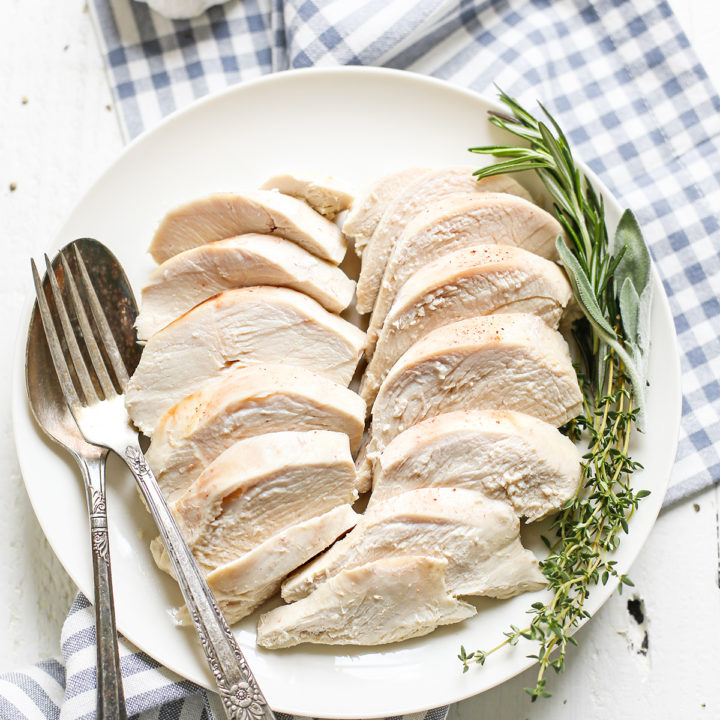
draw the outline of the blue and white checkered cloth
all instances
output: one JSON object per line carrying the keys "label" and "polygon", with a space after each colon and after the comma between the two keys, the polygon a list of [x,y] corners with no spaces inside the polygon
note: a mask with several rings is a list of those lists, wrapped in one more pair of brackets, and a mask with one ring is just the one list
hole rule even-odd
{"label": "blue and white checkered cloth", "polygon": [[[191,21],[171,21],[154,14],[143,4],[129,0],[94,0],[91,4],[123,128],[128,139],[157,123],[165,115],[214,90],[274,71],[318,65],[359,64],[388,66],[429,74],[490,95],[493,81],[528,105],[540,98],[565,128],[574,148],[620,199],[637,213],[671,302],[682,355],[683,417],[678,456],[666,505],[720,480],[720,162],[720,101],[666,2],[654,0],[292,0],[233,0]],[[93,616],[82,596],[74,605],[63,632],[63,660],[43,663],[30,671],[0,678],[0,715],[4,718],[91,718],[94,710]],[[123,644],[123,670],[129,710],[143,718],[210,719],[213,699],[189,683],[180,680],[135,649]],[[445,718],[445,709],[428,713],[427,720]]]}

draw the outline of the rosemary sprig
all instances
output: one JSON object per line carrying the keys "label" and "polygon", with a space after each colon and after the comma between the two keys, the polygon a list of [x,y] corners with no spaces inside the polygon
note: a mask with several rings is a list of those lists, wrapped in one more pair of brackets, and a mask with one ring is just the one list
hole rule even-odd
{"label": "rosemary sprig", "polygon": [[648,330],[651,295],[650,257],[635,218],[629,210],[623,214],[611,244],[602,199],[576,165],[568,141],[559,125],[541,105],[548,122],[539,121],[512,98],[501,92],[499,97],[513,115],[490,114],[490,122],[522,140],[520,146],[500,145],[471,148],[471,152],[496,156],[500,161],[474,172],[480,178],[501,173],[532,171],[539,176],[553,200],[554,210],[567,236],[557,240],[558,253],[584,315],[572,328],[579,355],[578,375],[584,399],[583,413],[564,428],[573,440],[587,439],[589,449],[583,458],[581,486],[576,496],[565,503],[553,524],[554,539],[543,538],[550,555],[540,563],[551,594],[550,601],[534,603],[528,611],[531,618],[525,629],[512,626],[504,634],[505,639],[490,651],[459,649],[464,673],[472,663],[483,665],[490,654],[525,637],[537,643],[538,676],[535,687],[526,689],[533,700],[548,696],[546,672],[550,668],[559,673],[564,667],[568,644],[577,644],[571,635],[581,621],[589,615],[584,605],[592,586],[615,578],[621,586],[633,584],[625,575],[619,574],[612,556],[640,500],[650,492],[633,490],[629,477],[640,466],[627,454],[632,429],[641,417],[645,385]]}

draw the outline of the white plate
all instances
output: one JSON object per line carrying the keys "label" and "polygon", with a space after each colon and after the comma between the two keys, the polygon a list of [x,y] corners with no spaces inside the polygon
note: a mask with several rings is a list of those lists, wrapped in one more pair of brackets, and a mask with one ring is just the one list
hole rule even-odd
{"label": "white plate", "polygon": [[[499,141],[499,133],[486,122],[486,111],[494,105],[469,92],[418,75],[380,69],[344,68],[283,73],[235,87],[199,102],[132,143],[79,203],[49,250],[54,250],[78,236],[101,239],[118,255],[137,291],[153,265],[144,253],[159,218],[173,205],[210,192],[256,186],[278,169],[318,169],[360,185],[390,171],[410,165],[478,164],[466,147]],[[463,674],[456,656],[461,643],[470,648],[491,646],[510,623],[521,625],[535,596],[524,595],[506,602],[479,601],[480,612],[472,621],[442,629],[425,638],[378,649],[304,647],[278,652],[257,650],[254,641],[254,617],[236,625],[236,635],[273,709],[294,714],[339,718],[370,718],[426,709],[475,695],[521,672],[531,664],[522,645],[497,654],[486,666]],[[154,533],[128,474],[111,457],[108,502],[118,627],[129,640],[178,674],[203,686],[213,684],[191,631],[173,626],[169,610],[180,602],[179,590],[153,563],[147,546]],[[15,365],[14,418],[18,454],[27,490],[42,528],[63,566],[86,595],[93,593],[84,496],[75,466],[36,429],[26,402],[24,388],[24,347],[18,347]],[[665,293],[655,277],[647,434],[636,436],[631,452],[646,468],[635,476],[635,486],[654,491],[641,505],[616,557],[620,572],[627,571],[655,521],[675,456],[680,413],[679,363],[673,324]],[[594,589],[587,605],[593,614],[615,589],[610,586]],[[611,225],[619,218],[619,205],[604,191]]]}

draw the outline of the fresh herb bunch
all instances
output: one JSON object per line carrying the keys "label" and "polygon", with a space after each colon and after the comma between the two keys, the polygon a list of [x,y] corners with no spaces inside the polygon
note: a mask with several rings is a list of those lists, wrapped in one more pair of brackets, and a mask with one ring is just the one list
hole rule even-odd
{"label": "fresh herb bunch", "polygon": [[648,331],[652,290],[649,254],[633,214],[626,209],[610,242],[602,199],[576,165],[570,147],[561,127],[540,104],[548,122],[539,121],[512,98],[501,92],[499,97],[513,115],[490,113],[490,122],[524,141],[518,145],[499,145],[471,148],[471,152],[495,156],[500,161],[474,172],[478,178],[531,170],[539,176],[553,200],[555,214],[564,228],[566,239],[558,238],[556,244],[560,260],[567,273],[583,317],[574,323],[573,336],[579,352],[578,376],[583,394],[583,413],[564,428],[574,441],[586,439],[589,447],[583,458],[581,486],[576,496],[565,503],[551,527],[556,537],[543,539],[550,553],[540,564],[551,594],[550,601],[534,603],[528,612],[532,619],[524,629],[511,625],[503,641],[489,651],[459,649],[464,672],[474,663],[484,664],[488,655],[507,645],[516,645],[522,637],[536,642],[539,670],[535,687],[526,689],[533,700],[551,695],[546,688],[548,667],[560,672],[564,667],[568,644],[577,644],[571,634],[589,613],[583,607],[593,585],[615,579],[621,588],[633,582],[618,573],[611,555],[628,529],[628,522],[647,491],[633,491],[629,476],[640,466],[627,454],[633,425],[641,425],[646,381]]}

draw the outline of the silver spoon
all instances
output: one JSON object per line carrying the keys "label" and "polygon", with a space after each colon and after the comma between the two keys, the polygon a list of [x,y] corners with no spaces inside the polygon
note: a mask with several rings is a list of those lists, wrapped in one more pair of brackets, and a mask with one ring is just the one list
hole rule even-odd
{"label": "silver spoon", "polygon": [[[120,667],[114,609],[105,497],[105,466],[108,450],[85,442],[68,408],[60,388],[36,304],[32,312],[26,348],[26,385],[29,404],[37,423],[52,440],[71,453],[78,464],[85,487],[90,523],[93,567],[97,645],[97,719],[102,720],[127,719]],[[112,317],[131,320],[113,328],[129,370],[135,369],[140,353],[133,334],[127,330],[133,327],[137,309],[130,285],[118,261],[105,246],[91,239],[74,240],[84,258],[101,301],[121,310]],[[52,264],[58,283],[64,285],[64,275],[58,254]],[[43,286],[46,294],[50,293],[48,279]]]}

